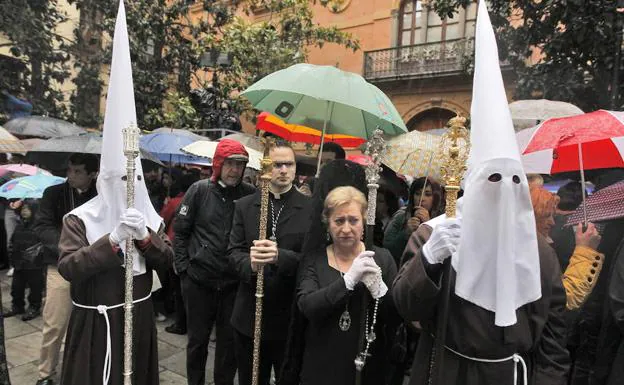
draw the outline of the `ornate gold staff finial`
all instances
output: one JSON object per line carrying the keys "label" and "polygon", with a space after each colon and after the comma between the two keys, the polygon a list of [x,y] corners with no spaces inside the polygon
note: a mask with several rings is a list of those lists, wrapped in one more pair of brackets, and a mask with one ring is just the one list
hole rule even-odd
{"label": "ornate gold staff finial", "polygon": [[[453,218],[456,214],[457,195],[460,189],[460,183],[466,168],[465,164],[469,154],[469,131],[465,128],[466,118],[459,115],[449,121],[449,128],[443,137],[444,149],[448,149],[442,169],[442,173],[446,192],[446,214],[448,218]],[[435,377],[434,385],[444,385],[444,355],[451,289],[451,283],[454,279],[454,271],[451,265],[452,257],[448,257],[444,263],[441,287],[441,300],[439,308],[436,331],[435,344],[431,356],[432,360],[430,368],[436,367],[435,373],[431,370],[430,375]]]}
{"label": "ornate gold staff finial", "polygon": [[[136,253],[133,239],[126,240],[125,261],[125,286],[124,309],[124,340],[123,371],[124,385],[132,385],[132,379],[133,324],[133,260]],[[132,123],[122,130],[123,146],[123,151],[126,158],[126,172],[127,208],[134,207],[135,189],[135,160],[139,153],[139,141],[140,131],[136,124]]]}
{"label": "ornate gold staff finial", "polygon": [[[260,178],[261,194],[261,203],[259,225],[259,239],[263,240],[267,238],[267,227],[269,194],[269,187],[271,179],[273,163],[269,155],[271,149],[274,145],[274,138],[263,138],[264,152],[261,162],[261,174]],[[254,327],[252,379],[252,385],[257,385],[259,381],[260,348],[262,329],[261,331],[263,307],[264,285],[264,265],[260,264],[257,270],[255,320]]]}
{"label": "ornate gold staff finial", "polygon": [[447,217],[455,217],[456,213],[456,208],[457,196],[460,189],[460,183],[466,168],[465,164],[469,153],[469,131],[465,128],[466,118],[458,115],[449,121],[449,128],[443,136],[444,149],[448,149],[442,169],[442,174],[446,192],[446,213]]}

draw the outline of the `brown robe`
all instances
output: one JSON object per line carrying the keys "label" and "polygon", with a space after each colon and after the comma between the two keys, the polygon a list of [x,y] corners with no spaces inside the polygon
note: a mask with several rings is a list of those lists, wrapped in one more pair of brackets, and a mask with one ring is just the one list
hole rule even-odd
{"label": "brown robe", "polygon": [[[554,252],[543,238],[538,237],[542,290],[542,296],[539,300],[523,306],[516,311],[518,323],[509,327],[497,327],[494,323],[494,313],[469,302],[455,295],[453,289],[450,301],[446,345],[461,354],[480,359],[502,359],[517,353],[523,357],[528,367],[528,380],[530,385],[566,385],[569,366],[569,354],[565,346],[565,327],[562,316],[566,302],[558,261]],[[393,287],[393,295],[399,312],[407,321],[419,321],[423,328],[412,367],[410,385],[427,385],[430,368],[430,357],[434,342],[433,335],[436,329],[436,313],[440,299],[439,279],[442,265],[429,265],[423,260],[420,250],[431,234],[431,227],[423,225],[411,236],[403,256],[404,264],[398,274]],[[444,385],[512,385],[514,381],[514,364],[510,361],[502,363],[483,363],[467,360],[445,349]],[[518,364],[518,385],[522,384],[522,367]]]}
{"label": "brown robe", "polygon": [[[90,306],[119,304],[124,302],[124,270],[122,266],[122,257],[115,253],[106,235],[90,245],[86,238],[84,223],[77,216],[69,215],[64,220],[59,246],[60,254],[58,267],[61,275],[71,283],[71,296],[73,301],[79,304]],[[97,310],[85,309],[73,306],[66,338],[61,383],[65,385],[102,384],[102,379],[106,349],[107,328],[105,318]],[[134,305],[133,318],[133,385],[153,385],[159,383],[159,374],[156,330],[151,298]],[[135,300],[143,298],[150,294],[152,286],[152,269],[170,266],[173,258],[172,246],[163,231],[159,231],[159,236],[150,231],[151,235],[151,244],[141,251],[146,260],[147,273],[134,277],[134,288],[133,295]],[[123,324],[124,312],[123,307],[108,310],[111,331],[112,361],[109,385],[123,384]]]}

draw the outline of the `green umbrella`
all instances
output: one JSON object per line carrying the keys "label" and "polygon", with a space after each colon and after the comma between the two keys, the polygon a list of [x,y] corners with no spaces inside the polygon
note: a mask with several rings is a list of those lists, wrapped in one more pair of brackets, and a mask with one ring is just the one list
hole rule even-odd
{"label": "green umbrella", "polygon": [[276,115],[286,122],[314,128],[322,132],[321,153],[324,134],[338,134],[349,135],[368,139],[372,138],[375,129],[380,128],[386,135],[393,136],[408,132],[404,122],[389,98],[380,90],[356,74],[344,71],[332,66],[320,66],[308,64],[298,64],[273,73],[256,82],[242,93],[256,109]]}

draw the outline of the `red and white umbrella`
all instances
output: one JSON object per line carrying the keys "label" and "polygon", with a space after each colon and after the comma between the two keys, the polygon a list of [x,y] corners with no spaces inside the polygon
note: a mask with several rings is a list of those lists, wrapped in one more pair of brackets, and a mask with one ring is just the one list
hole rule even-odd
{"label": "red and white umbrella", "polygon": [[[533,172],[553,174],[570,171],[624,167],[624,112],[598,110],[598,111],[570,117],[549,119],[536,127],[521,131],[517,135],[518,142],[524,158],[532,156],[531,161],[523,160],[530,165],[528,172],[533,168]],[[531,135],[525,146],[523,142]]]}
{"label": "red and white umbrella", "polygon": [[[571,171],[580,171],[582,182],[585,186],[584,170],[608,168],[624,168],[624,112],[599,110],[594,112],[569,117],[550,119],[537,126],[526,146],[522,152],[523,156],[534,154],[550,154],[550,174]],[[584,215],[586,223],[587,216],[585,211]],[[583,193],[583,200],[585,203],[585,197]]]}

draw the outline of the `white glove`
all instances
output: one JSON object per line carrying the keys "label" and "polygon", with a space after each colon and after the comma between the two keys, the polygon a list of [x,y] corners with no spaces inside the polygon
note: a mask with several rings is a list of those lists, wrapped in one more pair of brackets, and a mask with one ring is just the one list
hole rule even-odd
{"label": "white glove", "polygon": [[146,227],[142,213],[133,208],[128,208],[120,217],[120,222],[112,231],[109,236],[111,243],[116,244],[120,244],[124,241],[131,238],[142,240],[149,236],[149,232]]}
{"label": "white glove", "polygon": [[149,236],[149,232],[145,224],[144,216],[141,212],[134,208],[129,208],[120,216],[120,222],[125,224],[133,229],[133,238],[137,240],[144,240]]}
{"label": "white glove", "polygon": [[435,227],[428,241],[422,246],[422,253],[426,260],[431,264],[439,264],[444,262],[446,258],[450,257],[457,250],[459,243],[461,231],[461,221],[456,218],[447,218],[442,223]]}
{"label": "white glove", "polygon": [[373,273],[368,273],[364,274],[361,280],[365,285],[371,294],[374,299],[382,298],[387,292],[388,288],[383,279],[382,272],[380,268],[377,272]]}
{"label": "white glove", "polygon": [[373,259],[374,253],[373,251],[364,251],[357,256],[354,260],[349,270],[344,274],[344,278],[345,284],[348,290],[353,290],[356,284],[361,281],[362,277],[367,273],[377,273],[380,269]]}

